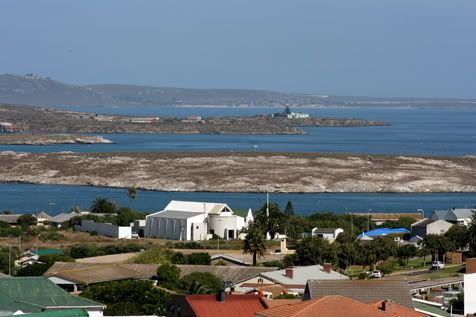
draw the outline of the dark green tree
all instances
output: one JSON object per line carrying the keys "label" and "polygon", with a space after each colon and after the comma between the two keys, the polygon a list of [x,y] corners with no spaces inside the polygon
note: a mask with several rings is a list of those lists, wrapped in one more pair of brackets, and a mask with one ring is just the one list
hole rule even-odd
{"label": "dark green tree", "polygon": [[345,271],[347,268],[355,263],[357,259],[357,253],[354,245],[350,243],[346,243],[342,244],[337,242],[336,246],[337,262],[338,267],[342,270]]}
{"label": "dark green tree", "polygon": [[185,276],[181,280],[181,289],[190,295],[197,294],[216,294],[223,286],[223,282],[219,278],[212,274],[208,272],[194,272]]}
{"label": "dark green tree", "polygon": [[130,200],[130,209],[133,210],[133,202],[135,199],[137,195],[137,189],[135,185],[133,185],[128,188],[128,196]]}
{"label": "dark green tree", "polygon": [[81,296],[94,300],[107,305],[104,314],[112,316],[137,315],[166,315],[170,296],[168,293],[154,286],[151,281],[135,280],[127,280],[123,281],[117,281],[94,285],[86,287]]}
{"label": "dark green tree", "polygon": [[29,214],[23,214],[25,215],[21,215],[17,220],[17,224],[23,228],[36,224],[36,219],[33,215]]}
{"label": "dark green tree", "polygon": [[42,276],[49,268],[50,267],[46,264],[42,263],[36,263],[29,265],[22,268],[18,269],[16,275],[19,276]]}
{"label": "dark green tree", "polygon": [[162,287],[167,288],[165,289],[175,290],[177,289],[180,283],[180,269],[176,266],[172,264],[168,263],[167,263],[160,265],[157,270],[157,278],[158,284]]}
{"label": "dark green tree", "polygon": [[281,234],[285,232],[286,217],[281,211],[277,203],[271,202],[269,205],[269,216],[267,216],[266,211],[267,207],[265,203],[260,209],[256,211],[253,226],[258,227],[266,233],[269,233],[271,237],[275,237],[276,233],[281,233]]}
{"label": "dark green tree", "polygon": [[451,245],[447,238],[443,235],[429,234],[424,237],[421,243],[422,243],[423,249],[425,249],[431,254],[434,261],[438,260],[441,261],[445,253],[451,249]]}
{"label": "dark green tree", "polygon": [[288,200],[287,205],[286,205],[284,213],[287,217],[294,216],[294,209],[292,204],[290,200]]}
{"label": "dark green tree", "polygon": [[465,249],[468,245],[469,239],[468,229],[464,226],[457,225],[453,225],[444,235],[447,239],[449,243],[449,250],[454,252]]}
{"label": "dark green tree", "polygon": [[476,212],[472,217],[471,222],[468,228],[467,235],[468,242],[469,246],[469,255],[473,257],[476,257]]}
{"label": "dark green tree", "polygon": [[129,208],[120,208],[118,212],[117,213],[116,221],[117,225],[122,226],[129,226],[131,222],[133,222],[136,218],[136,216],[134,212]]}
{"label": "dark green tree", "polygon": [[90,211],[94,213],[115,213],[117,210],[117,206],[115,202],[106,198],[101,197],[97,197],[94,201],[90,208]]}
{"label": "dark green tree", "polygon": [[413,245],[408,244],[398,247],[397,251],[397,255],[398,259],[400,265],[404,267],[407,265],[410,258],[417,256],[417,248]]}
{"label": "dark green tree", "polygon": [[331,244],[326,240],[320,237],[314,237],[310,238],[305,238],[297,245],[295,254],[300,265],[308,265],[323,264],[327,262],[334,264],[338,263],[337,262],[337,255],[335,245]]}
{"label": "dark green tree", "polygon": [[257,256],[264,256],[266,252],[265,236],[262,230],[253,226],[248,232],[244,241],[243,246],[243,253],[248,253],[252,254],[253,258],[253,266],[256,266],[257,262]]}

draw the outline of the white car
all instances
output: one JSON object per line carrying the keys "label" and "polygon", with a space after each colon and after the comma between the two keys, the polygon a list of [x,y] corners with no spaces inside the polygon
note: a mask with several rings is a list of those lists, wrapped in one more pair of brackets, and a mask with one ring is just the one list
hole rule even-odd
{"label": "white car", "polygon": [[382,276],[382,275],[381,271],[377,270],[373,270],[370,275],[373,278],[381,278]]}
{"label": "white car", "polygon": [[441,261],[433,261],[432,264],[432,269],[439,270],[444,268],[445,266],[445,264]]}

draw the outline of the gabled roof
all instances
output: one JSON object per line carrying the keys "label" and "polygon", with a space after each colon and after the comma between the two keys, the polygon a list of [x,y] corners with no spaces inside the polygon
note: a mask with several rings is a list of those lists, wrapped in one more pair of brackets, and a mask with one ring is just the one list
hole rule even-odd
{"label": "gabled roof", "polygon": [[432,223],[436,221],[438,221],[438,219],[425,218],[421,220],[416,222],[411,225],[412,229],[414,227],[419,227],[423,228],[427,226],[427,225]]}
{"label": "gabled roof", "polygon": [[451,211],[447,210],[435,210],[432,215],[431,218],[432,219],[438,220],[439,219],[444,220],[448,219],[448,213]]}
{"label": "gabled roof", "polygon": [[38,312],[46,309],[50,309],[58,307],[65,308],[103,308],[104,305],[88,299],[75,296],[70,294],[43,277],[6,277],[0,279],[0,307],[4,310],[21,310],[25,312]]}
{"label": "gabled roof", "polygon": [[40,212],[40,213],[33,215],[37,218],[41,218],[50,219],[51,217],[45,212]]}
{"label": "gabled roof", "polygon": [[285,275],[286,269],[279,270],[261,273],[261,276],[265,277],[279,284],[288,285],[299,285],[304,286],[309,279],[330,280],[336,280],[349,279],[349,277],[339,273],[333,270],[329,273],[325,272],[321,265],[313,265],[309,266],[297,266],[292,268],[293,272],[293,279],[290,278]]}
{"label": "gabled roof", "polygon": [[20,315],[23,317],[87,317],[89,316],[87,312],[85,310],[81,309],[69,309],[65,310],[49,310],[42,312],[27,314]]}
{"label": "gabled roof", "polygon": [[392,311],[386,311],[382,309],[382,301],[372,304],[366,304],[338,295],[327,296],[314,300],[304,301],[297,304],[285,305],[261,311],[256,314],[257,317],[339,317],[343,316],[366,317],[388,317],[392,316],[405,317],[422,317],[423,315],[407,308],[392,303]]}
{"label": "gabled roof", "polygon": [[402,306],[413,309],[413,304],[411,298],[410,286],[405,280],[382,280],[374,279],[372,280],[336,280],[332,281],[320,280],[308,280],[304,294],[304,299],[315,299],[330,295],[339,295],[353,299],[363,303],[373,302],[384,299],[388,299],[393,301]]}
{"label": "gabled roof", "polygon": [[249,279],[257,276],[266,272],[276,271],[277,267],[259,267],[231,266],[226,266],[204,265],[177,265],[181,271],[181,276],[184,276],[194,272],[208,272],[218,277],[225,282],[230,283],[238,283]]}
{"label": "gabled roof", "polygon": [[255,313],[267,307],[266,304],[259,295],[225,295],[225,300],[222,302],[217,301],[216,295],[189,295],[184,297],[193,311],[196,317],[250,317],[255,316]]}
{"label": "gabled roof", "polygon": [[476,209],[462,208],[454,208],[456,209],[442,210],[435,210],[432,216],[432,219],[439,219],[448,221],[452,221],[456,222],[459,219],[470,218],[476,213]]}
{"label": "gabled roof", "polygon": [[72,212],[68,213],[61,213],[57,215],[50,217],[49,221],[55,223],[63,223],[77,216],[81,216],[81,214],[80,214]]}
{"label": "gabled roof", "polygon": [[[197,213],[214,214],[218,214],[224,211],[232,211],[230,207],[227,204],[223,203],[198,202],[186,201],[179,201],[173,200],[160,212],[172,210],[173,211],[188,212]],[[148,216],[157,215],[159,213],[155,213]]]}
{"label": "gabled roof", "polygon": [[18,219],[21,215],[22,214],[0,214],[0,221],[2,221],[6,222],[10,224],[16,224]]}
{"label": "gabled roof", "polygon": [[195,212],[178,211],[174,210],[166,210],[153,214],[149,216],[152,216],[157,218],[161,218],[182,219],[186,219],[191,218],[197,216],[203,215],[203,213]]}
{"label": "gabled roof", "polygon": [[464,208],[466,209],[452,209],[451,211],[457,220],[458,219],[466,218],[470,218],[476,213],[476,209],[468,209]]}

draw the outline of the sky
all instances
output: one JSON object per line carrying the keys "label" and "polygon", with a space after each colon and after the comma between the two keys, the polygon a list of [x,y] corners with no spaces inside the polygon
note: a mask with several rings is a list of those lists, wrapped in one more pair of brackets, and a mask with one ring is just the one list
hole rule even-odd
{"label": "sky", "polygon": [[26,74],[32,73],[75,84],[117,83],[177,87],[212,88],[245,88],[323,94],[386,97],[476,98],[476,0],[466,0],[210,0],[0,0],[0,73]]}

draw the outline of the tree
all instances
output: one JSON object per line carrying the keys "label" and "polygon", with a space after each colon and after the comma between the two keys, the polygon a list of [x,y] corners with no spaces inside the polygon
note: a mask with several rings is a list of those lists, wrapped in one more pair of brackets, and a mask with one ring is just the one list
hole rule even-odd
{"label": "tree", "polygon": [[391,228],[405,228],[409,230],[411,230],[411,225],[416,222],[416,219],[415,219],[411,217],[401,217],[396,221],[388,220],[382,224],[382,227]]}
{"label": "tree", "polygon": [[128,188],[128,196],[130,200],[130,208],[132,211],[133,207],[133,202],[135,199],[137,195],[137,189],[135,185],[133,185]]}
{"label": "tree", "polygon": [[75,205],[71,207],[70,212],[76,213],[80,214],[81,212],[81,207],[77,205]]}
{"label": "tree", "polygon": [[101,197],[97,197],[94,201],[90,208],[90,211],[94,213],[115,213],[117,209],[117,206],[115,202],[106,198]]}
{"label": "tree", "polygon": [[21,268],[17,271],[16,275],[19,276],[42,276],[49,268],[50,267],[46,264],[42,263],[35,263]]}
{"label": "tree", "polygon": [[444,255],[451,247],[450,243],[445,235],[428,234],[423,238],[422,243],[423,248],[427,250],[431,254],[434,261],[438,260],[441,261]]}
{"label": "tree", "polygon": [[292,204],[290,200],[288,200],[287,205],[286,205],[284,213],[287,217],[294,216],[294,210]]}
{"label": "tree", "polygon": [[174,290],[179,286],[180,278],[180,269],[176,266],[172,264],[168,263],[167,263],[160,265],[157,270],[157,280],[159,285],[167,289]]}
{"label": "tree", "polygon": [[113,316],[118,315],[122,316],[127,315],[166,315],[170,295],[166,292],[154,286],[151,281],[137,280],[127,280],[123,281],[117,281],[94,285],[86,287],[81,296],[108,305],[103,314]]}
{"label": "tree", "polygon": [[386,275],[391,273],[395,270],[397,265],[396,261],[392,258],[390,258],[387,260],[382,262],[377,265],[377,269],[381,271],[382,274]]}
{"label": "tree", "polygon": [[338,243],[336,249],[337,259],[337,263],[338,267],[344,271],[350,266],[354,264],[357,258],[357,253],[355,248],[353,244],[349,243],[345,243],[345,244]]}
{"label": "tree", "polygon": [[467,235],[468,242],[469,246],[469,255],[474,257],[475,255],[476,257],[476,212],[472,217],[471,222],[468,228]]}
{"label": "tree", "polygon": [[265,204],[258,210],[256,211],[253,225],[258,227],[266,233],[269,233],[273,239],[277,233],[284,233],[286,220],[285,221],[286,216],[281,212],[277,203],[271,202],[269,205],[269,214],[267,217],[267,205]]}
{"label": "tree", "polygon": [[469,241],[468,240],[468,229],[464,226],[457,225],[453,225],[444,235],[447,239],[449,243],[449,250],[453,252],[464,249],[467,247]]}
{"label": "tree", "polygon": [[408,244],[409,245],[405,245],[398,247],[397,251],[397,255],[398,259],[400,265],[404,267],[408,264],[409,259],[416,256],[417,254],[417,249],[415,246]]}
{"label": "tree", "polygon": [[310,265],[321,264],[328,262],[334,264],[337,262],[337,256],[335,246],[331,244],[326,240],[320,237],[313,237],[309,238],[306,238],[301,241],[297,247],[295,252],[299,265]]}
{"label": "tree", "polygon": [[116,221],[117,225],[122,226],[129,226],[131,222],[133,222],[136,218],[136,216],[134,212],[129,208],[120,208],[118,212],[117,211]]}
{"label": "tree", "polygon": [[256,266],[257,262],[257,256],[264,256],[266,252],[266,248],[265,239],[263,232],[258,228],[252,227],[249,231],[244,241],[243,246],[243,253],[251,253],[253,256],[253,266]]}
{"label": "tree", "polygon": [[345,232],[341,232],[337,237],[335,241],[342,244],[350,244],[354,242],[355,238],[349,231],[343,231]]}
{"label": "tree", "polygon": [[201,294],[216,294],[223,286],[222,281],[217,277],[211,273],[207,272],[194,272],[185,276],[181,280],[181,289],[185,291],[188,295]]}
{"label": "tree", "polygon": [[25,215],[21,215],[17,220],[17,224],[23,228],[36,224],[36,219],[33,215],[29,214],[23,214]]}

